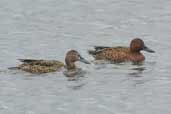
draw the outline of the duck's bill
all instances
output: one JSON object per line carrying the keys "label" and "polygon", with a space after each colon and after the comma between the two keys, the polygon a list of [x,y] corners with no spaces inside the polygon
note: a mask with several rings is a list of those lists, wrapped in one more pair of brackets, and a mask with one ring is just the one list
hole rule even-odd
{"label": "duck's bill", "polygon": [[155,51],[145,46],[143,50],[151,53],[155,53]]}
{"label": "duck's bill", "polygon": [[86,64],[92,64],[90,62],[82,57],[80,57],[80,61]]}

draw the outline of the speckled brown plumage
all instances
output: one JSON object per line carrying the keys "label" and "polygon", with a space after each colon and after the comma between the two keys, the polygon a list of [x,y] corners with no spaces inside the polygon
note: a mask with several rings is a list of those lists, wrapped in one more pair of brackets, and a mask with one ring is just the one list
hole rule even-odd
{"label": "speckled brown plumage", "polygon": [[141,62],[145,60],[145,59],[144,55],[139,51],[143,50],[153,53],[154,53],[154,51],[146,47],[144,43],[141,39],[137,38],[135,39],[133,39],[130,44],[130,47],[105,47],[97,46],[96,45],[95,50],[91,50],[90,49],[89,54],[93,55],[93,57],[97,60],[109,60],[113,62],[124,62],[128,61],[137,62]]}
{"label": "speckled brown plumage", "polygon": [[[19,59],[19,60],[24,63],[20,65],[16,66],[18,67],[13,67],[19,69],[20,69],[27,72],[34,73],[46,73],[58,71],[60,68],[64,67],[64,63],[61,62],[56,60],[41,60],[25,59]],[[78,61],[85,62],[83,63],[89,64],[89,62],[82,57],[78,52],[74,50],[69,50],[71,51],[68,51],[65,58],[66,66],[67,70],[75,70],[76,68],[75,62]]]}
{"label": "speckled brown plumage", "polygon": [[62,62],[54,60],[37,60],[23,59],[25,60],[21,60],[23,63],[24,61],[24,63],[18,66],[18,68],[24,71],[34,73],[46,73],[53,72],[57,71],[65,65],[62,63]]}
{"label": "speckled brown plumage", "polygon": [[98,51],[97,52],[95,55],[93,55],[96,59],[97,60],[109,60],[115,62],[120,62],[131,61],[135,62],[139,61],[143,61],[145,58],[141,53],[137,53],[131,52],[129,48],[123,47],[116,47],[114,48],[108,48]]}

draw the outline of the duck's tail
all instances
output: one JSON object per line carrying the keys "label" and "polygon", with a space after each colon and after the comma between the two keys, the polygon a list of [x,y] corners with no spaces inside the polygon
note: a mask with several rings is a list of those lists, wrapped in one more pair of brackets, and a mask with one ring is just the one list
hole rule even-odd
{"label": "duck's tail", "polygon": [[94,56],[95,54],[96,56],[96,51],[92,50],[88,50],[88,52],[89,54]]}
{"label": "duck's tail", "polygon": [[10,67],[7,69],[12,70],[17,70],[21,68],[17,67]]}

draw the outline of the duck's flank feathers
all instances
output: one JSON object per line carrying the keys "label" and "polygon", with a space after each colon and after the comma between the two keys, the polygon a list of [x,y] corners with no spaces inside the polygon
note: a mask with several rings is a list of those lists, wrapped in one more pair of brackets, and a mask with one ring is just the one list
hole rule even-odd
{"label": "duck's flank feathers", "polygon": [[63,67],[64,67],[64,64],[62,62],[55,60],[42,60],[26,59],[18,59],[22,62],[24,63],[16,67],[17,68],[22,70],[25,71],[33,73],[45,73],[54,72],[58,70]]}
{"label": "duck's flank feathers", "polygon": [[145,58],[143,54],[141,52],[142,50],[152,53],[156,52],[154,51],[149,48],[144,44],[143,40],[139,39],[140,38],[136,38],[132,40],[129,47],[120,47],[122,46],[114,47],[97,46],[94,47],[94,50],[89,50],[88,53],[92,55],[96,60],[107,60],[119,62],[131,61],[134,62],[141,62],[145,60]]}

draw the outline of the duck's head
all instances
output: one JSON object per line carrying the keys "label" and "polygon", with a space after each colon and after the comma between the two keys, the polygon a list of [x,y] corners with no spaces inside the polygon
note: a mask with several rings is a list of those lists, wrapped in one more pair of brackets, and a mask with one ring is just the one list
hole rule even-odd
{"label": "duck's head", "polygon": [[90,64],[90,62],[83,58],[78,52],[74,50],[71,50],[67,52],[65,60],[66,66],[68,70],[73,69],[75,69],[76,68],[75,63],[75,62],[79,61],[87,64]]}
{"label": "duck's head", "polygon": [[146,46],[143,40],[139,38],[136,38],[132,40],[130,46],[130,50],[133,52],[140,52],[142,50],[152,53],[156,52]]}

